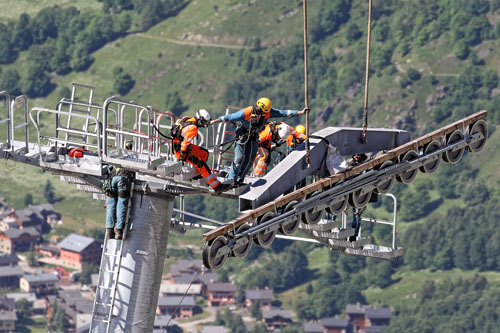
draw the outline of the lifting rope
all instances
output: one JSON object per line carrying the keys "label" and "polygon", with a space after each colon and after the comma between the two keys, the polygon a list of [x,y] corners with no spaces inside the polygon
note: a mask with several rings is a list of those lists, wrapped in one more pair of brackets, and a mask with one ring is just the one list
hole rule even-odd
{"label": "lifting rope", "polygon": [[307,45],[307,0],[303,0],[304,32],[304,76],[305,96],[304,94],[305,100],[306,122],[306,162],[309,167],[310,164],[310,147],[309,136],[310,132],[309,121],[309,115],[308,92],[308,68]]}
{"label": "lifting rope", "polygon": [[363,133],[362,131],[361,143],[366,144],[366,137],[368,122],[368,102],[369,80],[369,72],[370,66],[369,68],[370,58],[370,50],[371,28],[372,4],[372,0],[369,0],[368,23],[367,38],[366,61],[365,87],[364,108]]}

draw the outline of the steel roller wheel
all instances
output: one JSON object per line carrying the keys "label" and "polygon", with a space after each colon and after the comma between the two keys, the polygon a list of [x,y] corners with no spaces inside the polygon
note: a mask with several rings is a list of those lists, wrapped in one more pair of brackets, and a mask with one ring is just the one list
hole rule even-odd
{"label": "steel roller wheel", "polygon": [[[438,158],[435,160],[429,162],[420,167],[420,170],[424,173],[431,173],[435,172],[438,168],[440,164],[442,154],[438,154]],[[433,152],[441,148],[441,143],[439,140],[435,140],[426,145],[424,149],[424,154],[428,154]]]}
{"label": "steel roller wheel", "polygon": [[345,209],[347,207],[348,201],[347,196],[345,195],[341,197],[340,201],[338,201],[335,203],[327,207],[326,207],[325,211],[330,214],[337,215],[341,214]]}
{"label": "steel roller wheel", "polygon": [[349,204],[353,207],[360,209],[366,206],[370,200],[372,193],[372,191],[363,192],[363,189],[359,189],[349,194]]}
{"label": "steel roller wheel", "polygon": [[[283,224],[279,226],[278,231],[283,234],[286,235],[290,235],[294,233],[299,226],[300,222],[299,218],[295,217],[293,222],[289,222],[288,224],[284,225]],[[291,201],[291,202],[287,204],[283,212],[284,213],[291,211],[293,208],[298,202],[299,201]]]}
{"label": "steel roller wheel", "polygon": [[[395,178],[391,176],[391,178],[387,180],[381,184],[378,184],[376,188],[374,190],[375,193],[380,194],[385,194],[390,192],[393,186]],[[392,166],[394,163],[390,160],[386,160],[388,161],[383,162],[379,169],[379,170]]]}
{"label": "steel roller wheel", "polygon": [[[244,237],[246,237],[248,241],[249,242],[245,244],[238,247],[233,248],[232,253],[235,257],[237,257],[242,258],[247,256],[251,249],[253,244],[251,236],[248,235]],[[251,227],[247,224],[242,224],[237,230],[237,234],[245,231],[249,229]]]}
{"label": "steel roller wheel", "polygon": [[217,258],[216,256],[219,249],[223,247],[227,244],[227,240],[225,236],[220,235],[210,242],[205,244],[202,255],[204,265],[208,268],[213,270],[217,270],[221,268],[224,264],[227,258],[227,254],[221,256]]}
{"label": "steel roller wheel", "polygon": [[[301,214],[301,221],[306,224],[317,224],[321,219],[323,215],[324,211],[322,210],[316,211],[318,212],[313,212],[314,208],[311,209]],[[321,193],[322,192],[318,191],[313,193],[307,198],[311,198]]]}
{"label": "steel roller wheel", "polygon": [[473,135],[477,133],[481,133],[483,135],[483,139],[480,140],[466,147],[467,151],[472,152],[477,152],[481,151],[484,147],[488,136],[488,130],[486,122],[483,120],[479,120],[469,127],[470,129],[468,134]]}
{"label": "steel roller wheel", "polygon": [[[276,235],[277,231],[277,230],[272,231],[266,233],[266,230],[264,230],[260,232],[256,234],[255,234],[253,239],[255,243],[265,248],[266,248],[270,247]],[[258,225],[259,225],[275,217],[275,216],[274,212],[268,212],[258,219],[257,224]]]}
{"label": "steel roller wheel", "polygon": [[[402,183],[407,184],[411,183],[414,179],[418,173],[418,169],[414,169],[402,173],[396,176],[396,180],[397,180]],[[410,150],[405,154],[401,160],[402,161],[410,161],[418,157],[418,155],[416,151]]]}
{"label": "steel roller wheel", "polygon": [[[454,150],[456,151],[449,150],[443,153],[443,160],[451,164],[455,164],[455,163],[459,162],[463,155],[465,150],[465,148],[460,148],[462,149]],[[461,140],[464,139],[464,135],[462,131],[460,130],[455,130],[455,131],[451,133],[448,137],[447,141],[447,145],[449,145]]]}

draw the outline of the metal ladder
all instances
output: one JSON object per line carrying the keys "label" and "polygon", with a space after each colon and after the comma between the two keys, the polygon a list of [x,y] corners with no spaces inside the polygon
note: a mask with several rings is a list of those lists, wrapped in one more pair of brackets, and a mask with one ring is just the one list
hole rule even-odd
{"label": "metal ladder", "polygon": [[[127,207],[126,218],[123,235],[118,252],[116,253],[110,253],[108,247],[108,238],[106,233],[101,260],[101,265],[96,290],[91,320],[90,331],[91,333],[95,327],[96,329],[95,322],[101,322],[106,323],[106,333],[110,332],[112,322],[112,318],[115,300],[121,265],[123,249],[129,225],[130,218],[131,204],[134,188],[134,181],[131,182],[129,201]],[[113,282],[111,287],[103,284],[104,274],[111,274],[109,281]],[[109,309],[108,313],[98,311],[100,306],[104,307]],[[107,263],[110,263],[110,269],[106,269]],[[104,293],[105,289],[109,291],[109,295]],[[109,260],[114,257],[118,259],[115,260]],[[112,299],[108,302],[105,302],[110,298]],[[105,317],[102,319],[95,317]]]}

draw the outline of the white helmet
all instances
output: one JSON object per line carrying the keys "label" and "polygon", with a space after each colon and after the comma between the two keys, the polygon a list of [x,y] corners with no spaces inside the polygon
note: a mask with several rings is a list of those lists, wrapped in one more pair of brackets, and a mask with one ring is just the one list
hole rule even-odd
{"label": "white helmet", "polygon": [[281,140],[285,140],[290,134],[291,131],[289,126],[288,125],[284,123],[280,123],[277,129],[277,133]]}
{"label": "white helmet", "polygon": [[208,125],[211,119],[211,117],[208,111],[204,109],[200,109],[197,113],[196,111],[195,118],[196,118],[199,125],[203,127],[209,126]]}

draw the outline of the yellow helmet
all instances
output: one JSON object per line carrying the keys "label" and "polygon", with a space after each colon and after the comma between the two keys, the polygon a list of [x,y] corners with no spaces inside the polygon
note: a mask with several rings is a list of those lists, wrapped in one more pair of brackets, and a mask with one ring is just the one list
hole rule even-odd
{"label": "yellow helmet", "polygon": [[301,134],[305,134],[306,130],[306,129],[303,125],[299,125],[295,128],[296,132],[297,132]]}
{"label": "yellow helmet", "polygon": [[260,108],[264,113],[268,113],[270,112],[272,107],[272,103],[269,99],[264,97],[265,98],[261,98],[257,101],[256,106]]}

